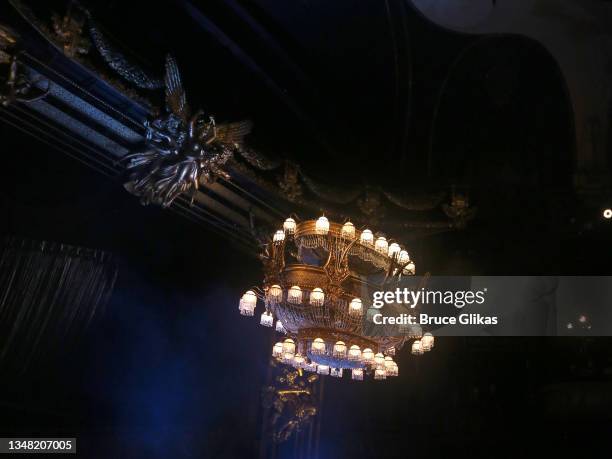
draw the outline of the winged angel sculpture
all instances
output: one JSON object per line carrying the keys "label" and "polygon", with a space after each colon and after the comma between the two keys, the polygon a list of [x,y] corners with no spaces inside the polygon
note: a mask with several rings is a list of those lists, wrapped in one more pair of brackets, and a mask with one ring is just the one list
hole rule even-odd
{"label": "winged angel sculpture", "polygon": [[243,121],[216,125],[213,116],[206,116],[202,110],[192,113],[188,104],[176,61],[172,56],[167,56],[165,68],[165,82],[166,115],[145,123],[147,148],[143,151],[127,155],[121,159],[128,162],[129,180],[124,186],[131,193],[140,197],[143,204],[155,203],[167,208],[180,194],[189,193],[193,202],[196,192],[201,184],[210,183],[218,177],[230,178],[222,168],[226,162],[242,147],[244,138],[250,131],[253,124],[249,121]]}

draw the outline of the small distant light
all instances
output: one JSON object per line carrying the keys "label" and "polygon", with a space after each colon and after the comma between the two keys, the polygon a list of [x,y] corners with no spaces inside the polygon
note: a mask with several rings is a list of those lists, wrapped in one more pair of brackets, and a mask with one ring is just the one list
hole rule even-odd
{"label": "small distant light", "polygon": [[606,219],[612,219],[612,209],[608,208],[603,211],[603,217]]}

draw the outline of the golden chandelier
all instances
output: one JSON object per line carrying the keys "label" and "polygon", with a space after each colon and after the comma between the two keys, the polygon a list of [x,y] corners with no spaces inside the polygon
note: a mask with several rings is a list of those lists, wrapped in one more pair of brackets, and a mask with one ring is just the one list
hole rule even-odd
{"label": "golden chandelier", "polygon": [[[412,354],[419,355],[433,347],[435,338],[429,333],[424,334],[417,325],[401,336],[369,336],[364,331],[364,318],[377,310],[371,308],[370,301],[373,291],[380,290],[391,280],[399,281],[402,277],[415,275],[415,266],[408,253],[397,242],[390,242],[382,235],[376,238],[370,229],[358,231],[351,222],[333,223],[323,216],[316,220],[298,222],[289,217],[265,247],[262,256],[265,274],[262,288],[252,288],[243,295],[239,304],[240,314],[253,317],[257,301],[261,300],[266,305],[260,320],[261,325],[275,328],[277,332],[285,334],[287,338],[273,346],[272,355],[281,362],[304,370],[342,378],[343,370],[351,370],[353,380],[362,380],[367,372],[379,381],[398,374],[398,367],[393,359],[394,353],[412,338]],[[384,281],[376,283],[370,280],[376,275]]]}

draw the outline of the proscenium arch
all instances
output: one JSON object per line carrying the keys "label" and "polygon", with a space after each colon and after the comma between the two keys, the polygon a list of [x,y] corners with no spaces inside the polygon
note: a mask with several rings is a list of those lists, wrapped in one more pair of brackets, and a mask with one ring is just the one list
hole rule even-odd
{"label": "proscenium arch", "polygon": [[[469,134],[469,129],[462,129],[462,133],[452,132],[452,117],[462,116],[460,125],[469,124],[469,115],[482,115],[481,124],[499,128],[490,132],[492,136],[503,131],[500,126],[494,126],[497,113],[514,107],[517,117],[521,114],[520,105],[530,103],[534,110],[524,110],[525,120],[516,120],[507,129],[515,128],[521,123],[539,122],[534,116],[537,110],[548,110],[548,115],[538,120],[548,130],[552,140],[556,139],[560,151],[558,155],[539,159],[551,161],[557,171],[562,173],[564,183],[548,184],[552,186],[570,185],[572,168],[575,162],[576,144],[573,107],[566,82],[556,60],[539,42],[523,36],[512,34],[486,35],[475,40],[463,49],[454,60],[438,92],[433,111],[429,138],[428,165],[428,175],[445,183],[466,181],[464,176],[450,176],[441,165],[449,163],[449,156],[458,154],[467,148],[465,136]],[[512,100],[503,100],[504,84],[514,84],[518,94],[512,94]],[[504,153],[503,148],[509,148],[506,153],[512,153],[512,148],[517,148],[517,144],[502,145],[505,141],[500,134],[498,139],[500,151],[491,153]],[[478,151],[464,152],[462,159],[466,164],[473,160]],[[490,108],[483,104],[487,89],[492,102]],[[504,75],[503,67],[516,75]],[[474,145],[473,149],[486,148],[486,145]],[[555,141],[551,141],[550,148],[554,148]],[[552,127],[557,122],[557,133]],[[525,64],[534,67],[527,69]],[[455,106],[462,103],[463,107]],[[538,105],[545,103],[546,107]]]}

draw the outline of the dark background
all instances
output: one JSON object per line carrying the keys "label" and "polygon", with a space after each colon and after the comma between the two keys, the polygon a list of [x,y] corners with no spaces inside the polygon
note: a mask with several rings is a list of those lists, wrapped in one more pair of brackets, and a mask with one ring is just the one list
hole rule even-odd
{"label": "dark background", "polygon": [[[181,66],[191,98],[224,119],[251,118],[257,127],[250,141],[268,154],[295,159],[319,179],[347,183],[365,181],[395,189],[418,189],[455,185],[467,189],[480,214],[466,230],[419,240],[414,249],[419,266],[434,273],[478,274],[609,275],[610,225],[601,220],[600,211],[583,205],[572,191],[573,126],[563,80],[553,59],[537,44],[514,36],[482,39],[440,31],[396,1],[387,12],[382,2],[295,2],[241,3],[267,32],[252,31],[226,2],[196,2],[199,9],[247,52],[245,59],[222,47],[186,2],[107,2],[90,5],[104,27],[149,69],[160,69],[166,52],[173,51]],[[107,310],[85,330],[76,345],[24,369],[14,361],[0,372],[0,423],[2,436],[76,436],[81,457],[257,457],[261,430],[261,390],[267,370],[271,331],[238,314],[237,301],[244,290],[262,279],[258,262],[208,230],[155,207],[143,207],[116,182],[100,176],[45,145],[2,125],[1,233],[104,249],[119,256],[119,279]],[[439,339],[433,352],[417,360],[404,351],[399,354],[400,377],[383,383],[325,379],[319,458],[440,456],[452,454],[498,458],[541,455],[609,457],[608,437],[612,426],[612,355],[608,338],[490,339]],[[278,457],[293,457],[291,441],[279,449]],[[392,29],[406,39],[393,44]]]}

